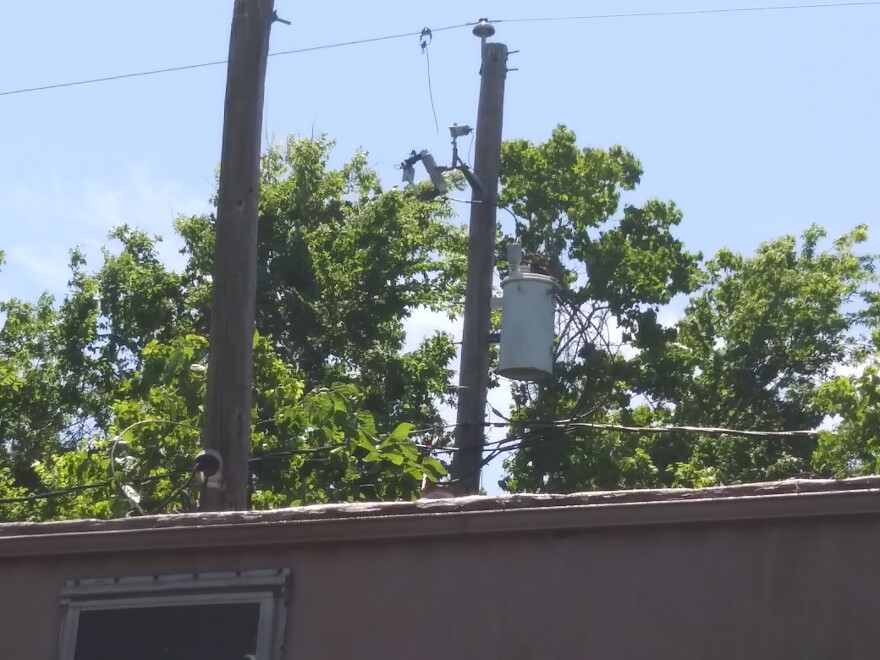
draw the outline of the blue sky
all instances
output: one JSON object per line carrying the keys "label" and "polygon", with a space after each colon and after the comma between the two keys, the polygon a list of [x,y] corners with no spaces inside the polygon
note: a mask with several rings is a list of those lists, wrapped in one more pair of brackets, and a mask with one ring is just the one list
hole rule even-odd
{"label": "blue sky", "polygon": [[[862,222],[880,228],[877,200],[880,100],[876,69],[880,56],[880,6],[786,11],[605,19],[544,23],[498,23],[496,38],[515,50],[507,85],[505,137],[541,141],[561,121],[575,130],[584,145],[624,144],[642,160],[646,176],[631,202],[653,197],[676,200],[686,216],[679,233],[689,248],[711,253],[723,246],[750,252],[761,241],[820,222],[835,236]],[[63,292],[68,249],[78,243],[94,256],[110,228],[124,221],[169,237],[175,214],[207,211],[220,148],[225,66],[19,95],[0,96],[0,136],[0,243],[8,262],[0,274],[0,297],[31,297],[44,290]],[[468,28],[436,32],[430,49],[434,95],[441,133],[436,132],[429,102],[425,61],[417,36],[270,59],[264,125],[266,136],[324,132],[337,139],[339,161],[362,146],[390,186],[399,180],[394,166],[412,149],[428,148],[441,160],[448,160],[448,123],[475,123],[479,43]],[[0,91],[224,59],[227,53],[232,0],[90,1],[34,0],[0,5]],[[305,3],[275,0],[279,13],[294,24],[273,28],[273,52],[461,24],[486,16],[492,19],[724,8],[788,3],[777,0],[508,0],[424,2],[393,0]],[[422,316],[413,323],[414,335],[430,329],[437,321]],[[165,252],[170,263],[179,263],[172,241]],[[880,247],[879,228],[869,245]]]}

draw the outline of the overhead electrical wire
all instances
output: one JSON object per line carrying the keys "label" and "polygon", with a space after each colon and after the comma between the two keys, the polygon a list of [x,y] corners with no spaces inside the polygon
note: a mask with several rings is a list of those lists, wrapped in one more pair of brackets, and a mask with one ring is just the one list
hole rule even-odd
{"label": "overhead electrical wire", "polygon": [[[0,499],[0,505],[19,503],[33,502],[85,491],[117,487],[120,481],[111,467],[112,478],[104,481],[82,484],[46,492]],[[286,450],[254,456],[249,459],[250,464],[261,462],[265,460],[303,455],[312,455],[330,452],[350,444],[343,441],[318,447]],[[195,473],[193,468],[169,471],[143,478],[129,480],[128,484],[140,485],[187,473],[190,477],[170,495],[162,504],[162,509],[192,483]],[[111,447],[111,455],[115,455],[115,451],[123,435],[137,426],[161,424],[168,424],[198,431],[197,428],[187,424],[167,420],[151,419],[137,422],[124,430],[113,440]],[[414,444],[419,449],[436,451],[437,448],[422,444]]]}
{"label": "overhead electrical wire", "polygon": [[[183,71],[220,66],[228,63],[227,59],[191,64],[102,77],[9,90],[0,91],[0,97],[71,87],[81,86],[141,77],[151,76]],[[273,52],[269,53],[268,57],[278,57],[373,43],[406,38],[418,37],[422,36],[422,31],[416,31],[347,41]],[[434,33],[467,27],[476,24],[472,22],[431,29]]]}
{"label": "overhead electrical wire", "polygon": [[671,17],[723,14],[819,9],[845,8],[880,5],[880,0],[854,0],[846,2],[780,5],[719,8],[684,10],[663,10],[640,12],[634,12],[546,17],[534,17],[493,19],[491,23],[529,23],[583,21],[609,19]]}
{"label": "overhead electrical wire", "polygon": [[[854,0],[846,2],[737,7],[685,10],[666,10],[656,11],[562,16],[509,18],[493,19],[492,23],[528,23],[585,21],[609,19],[673,17],[705,15],[822,9],[880,6],[880,0]],[[192,64],[57,83],[0,91],[0,97],[16,95],[130,79],[219,66],[229,63],[227,59],[223,59]],[[422,36],[421,30],[345,41],[273,52],[269,53],[269,57],[285,56]],[[478,23],[472,21],[453,25],[430,29],[433,33],[471,27]]]}
{"label": "overhead electrical wire", "polygon": [[[0,498],[0,505],[31,502],[58,497],[85,491],[116,487],[118,479],[114,478],[108,480],[78,485],[40,493],[6,498]],[[140,479],[133,479],[128,483],[140,485],[184,474],[190,475],[187,481],[167,498],[163,505],[175,497],[193,481],[194,470],[188,468],[168,471]],[[289,457],[294,455],[323,453],[337,448],[338,444],[309,449],[291,450],[249,458],[249,463],[255,463],[270,458]]]}
{"label": "overhead electrical wire", "polygon": [[[524,421],[512,422],[490,405],[493,412],[506,421],[502,422],[484,422],[480,425],[489,428],[505,428],[516,426],[527,429],[524,433],[512,434],[500,440],[485,443],[481,448],[473,448],[486,455],[481,462],[481,469],[500,455],[545,440],[541,432],[550,429],[560,429],[564,431],[583,430],[648,434],[669,434],[674,433],[697,434],[716,436],[723,435],[748,438],[815,438],[818,432],[814,430],[776,431],[755,431],[714,427],[680,426],[641,427],[612,424],[582,422],[578,418],[546,421]],[[110,466],[111,476],[109,480],[78,485],[46,492],[0,499],[0,505],[34,502],[90,490],[125,487],[131,484],[140,485],[187,473],[187,480],[174,489],[160,504],[150,510],[150,514],[160,513],[172,501],[194,482],[198,468],[172,470],[123,483],[115,471],[115,456],[118,446],[124,442],[124,436],[137,427],[156,425],[168,425],[198,432],[199,428],[187,423],[156,418],[141,420],[133,423],[121,431],[111,440],[110,453]],[[351,444],[346,440],[317,447],[283,450],[251,457],[249,464],[277,458],[326,453]],[[415,447],[431,454],[451,454],[462,450],[455,447],[445,447],[428,444],[413,443]],[[458,422],[441,426],[413,430],[412,435],[419,435],[433,431],[458,427]],[[133,501],[129,495],[123,493],[140,514],[145,513],[137,501]]]}
{"label": "overhead electrical wire", "polygon": [[158,69],[81,80],[63,83],[59,83],[2,91],[0,96],[10,96],[63,88],[81,86],[147,76],[211,67],[226,64],[228,60],[219,60],[209,62]]}
{"label": "overhead electrical wire", "polygon": [[[580,429],[643,434],[671,434],[678,433],[717,436],[724,435],[754,439],[765,438],[815,438],[819,431],[811,430],[781,431],[764,431],[744,430],[714,427],[680,426],[665,426],[651,427],[596,423],[562,420],[545,422],[521,422],[520,425],[531,429],[549,428],[554,429]],[[506,423],[486,423],[486,426],[505,427],[510,425]]]}
{"label": "overhead electrical wire", "polygon": [[[678,433],[712,435],[725,435],[748,438],[814,438],[818,432],[813,430],[789,431],[755,431],[708,427],[678,426],[654,427],[635,427],[611,424],[601,424],[561,420],[548,422],[522,422],[518,424],[529,429],[526,433],[508,435],[503,439],[486,443],[479,451],[488,455],[482,460],[481,468],[501,454],[516,450],[524,446],[546,441],[541,432],[548,429],[560,429],[565,431],[590,430],[613,432],[654,434]],[[42,493],[0,499],[0,505],[33,502],[90,490],[115,487],[116,479],[84,484]],[[325,453],[346,445],[345,441],[319,447],[278,451],[250,458],[248,463],[256,463],[271,459]],[[130,483],[140,485],[187,473],[190,477],[162,502],[161,507],[153,508],[152,513],[164,507],[192,483],[194,473],[193,469],[177,469],[139,479],[133,479]],[[430,445],[416,444],[417,448],[443,454],[450,454],[460,450],[454,447],[435,447]],[[485,422],[484,427],[504,427],[511,426],[507,422]],[[455,428],[458,424],[447,424],[444,428]],[[155,423],[160,420],[144,420],[148,423]]]}
{"label": "overhead electrical wire", "polygon": [[[421,37],[423,33],[422,31],[416,31],[362,39],[294,49],[269,53],[269,57],[283,56],[317,51],[379,42],[406,38]],[[459,29],[476,25],[476,21],[469,22],[435,28],[430,29],[434,33]]]}
{"label": "overhead electrical wire", "polygon": [[[170,495],[169,495],[158,504],[151,509],[147,515],[155,515],[164,513],[166,507],[185,491],[197,478],[198,470],[194,468],[190,473],[186,481],[185,481],[172,491]],[[143,510],[138,507],[140,512],[143,514]]]}
{"label": "overhead electrical wire", "polygon": [[[31,502],[58,497],[79,492],[104,488],[110,488],[114,487],[114,480],[104,481],[72,486],[61,489],[23,496],[4,498],[0,498],[0,505]],[[172,470],[140,479],[135,480],[132,482],[140,485],[183,474],[187,474],[191,471],[187,469],[185,470]]]}

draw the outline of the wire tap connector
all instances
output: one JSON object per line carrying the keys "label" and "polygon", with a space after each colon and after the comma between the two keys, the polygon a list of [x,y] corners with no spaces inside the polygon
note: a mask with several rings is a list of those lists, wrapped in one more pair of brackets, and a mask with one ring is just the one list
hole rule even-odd
{"label": "wire tap connector", "polygon": [[433,34],[431,28],[426,27],[421,30],[420,37],[420,46],[423,53],[425,52],[428,47],[432,42]]}

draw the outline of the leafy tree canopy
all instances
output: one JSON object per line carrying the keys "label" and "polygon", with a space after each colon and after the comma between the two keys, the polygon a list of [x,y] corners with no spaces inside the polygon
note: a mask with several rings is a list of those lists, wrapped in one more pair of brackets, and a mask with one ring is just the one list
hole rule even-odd
{"label": "leafy tree canopy", "polygon": [[[328,165],[333,143],[321,137],[316,140],[293,139],[268,151],[263,160],[254,405],[252,435],[253,504],[264,507],[312,502],[413,497],[424,478],[435,479],[446,473],[442,464],[417,445],[446,440],[438,407],[449,398],[448,386],[455,349],[450,336],[439,333],[404,351],[404,320],[418,308],[452,310],[461,299],[465,237],[446,201],[423,202],[411,193],[383,189],[362,152],[336,170]],[[198,449],[204,393],[214,228],[213,216],[181,217],[175,224],[188,262],[182,273],[171,272],[157,257],[158,238],[124,225],[110,233],[115,249],[105,248],[100,269],[89,271],[82,252],[72,251],[68,294],[58,303],[48,294],[33,303],[10,299],[0,307],[6,319],[0,335],[0,466],[0,498],[67,490],[85,484],[104,484],[97,488],[0,508],[5,519],[122,515],[125,511],[163,509],[170,494],[187,508],[190,487],[178,494]]]}
{"label": "leafy tree canopy", "polygon": [[[621,195],[634,187],[642,173],[638,162],[624,150],[579,149],[571,132],[559,128],[545,144],[508,143],[503,150],[504,199],[519,217],[515,237],[531,250],[543,252],[564,283],[559,302],[557,372],[550,384],[515,386],[514,437],[522,438],[523,448],[507,461],[508,475],[502,485],[511,490],[563,491],[671,486],[701,486],[818,474],[839,475],[874,469],[873,450],[856,458],[854,443],[867,451],[866,420],[877,409],[869,394],[871,366],[858,378],[833,377],[841,367],[865,365],[867,328],[876,327],[875,258],[862,252],[868,229],[862,225],[827,246],[823,229],[810,226],[799,239],[788,235],[761,245],[750,258],[723,248],[708,262],[687,251],[673,233],[682,216],[675,205],[654,200],[640,206],[620,205]],[[815,430],[830,413],[845,420],[836,430],[823,433],[819,444],[811,437],[754,439],[685,433],[633,433],[594,428],[604,424],[640,427],[688,426],[771,431]],[[683,317],[665,327],[659,319],[674,296],[688,296]],[[858,422],[847,412],[864,407]]]}
{"label": "leafy tree canopy", "polygon": [[[867,474],[880,469],[880,334],[874,257],[863,252],[868,230],[861,226],[830,243],[820,227],[764,243],[750,256],[722,250],[709,260],[687,249],[676,234],[683,215],[672,201],[627,202],[643,175],[639,160],[623,148],[580,148],[573,132],[560,125],[543,144],[509,141],[503,148],[501,205],[511,213],[499,223],[499,266],[503,272],[506,243],[520,241],[531,261],[559,279],[556,374],[547,384],[512,384],[508,455],[503,487],[514,492],[708,485],[795,476]],[[385,190],[362,152],[336,169],[329,164],[334,143],[323,138],[290,140],[267,151],[262,166],[252,442],[253,503],[258,509],[314,502],[414,498],[423,479],[442,479],[446,469],[432,449],[450,441],[439,410],[455,401],[450,389],[455,349],[451,336],[438,333],[406,351],[404,322],[417,308],[459,314],[466,263],[466,236],[447,200],[424,201],[410,191]],[[96,270],[76,248],[71,253],[69,285],[63,299],[9,300],[0,303],[0,520],[106,517],[195,507],[189,472],[199,444],[210,311],[214,221],[210,215],[177,219],[187,265],[178,273],[158,259],[158,238],[124,225],[114,230]],[[624,427],[706,426],[771,431],[813,430],[823,424],[824,432],[806,438],[750,438],[677,432],[627,432]],[[683,315],[670,311],[685,300]]]}

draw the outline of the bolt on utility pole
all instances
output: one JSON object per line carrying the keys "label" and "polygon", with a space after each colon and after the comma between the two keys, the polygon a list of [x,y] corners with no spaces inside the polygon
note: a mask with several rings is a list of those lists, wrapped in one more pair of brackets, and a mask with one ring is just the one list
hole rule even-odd
{"label": "bolt on utility pole", "polygon": [[469,229],[468,266],[463,325],[455,445],[457,449],[450,468],[450,478],[459,494],[473,494],[479,491],[483,449],[485,444],[485,409],[488,391],[490,344],[489,336],[495,254],[496,220],[502,138],[503,106],[508,52],[507,45],[485,41],[496,32],[489,22],[482,18],[473,33],[482,40],[481,59],[481,81],[476,131],[474,172],[482,184],[482,190],[473,190]]}
{"label": "bolt on utility pole", "polygon": [[218,452],[223,462],[218,479],[210,479],[203,484],[200,507],[204,511],[243,510],[248,509],[249,459],[255,318],[258,207],[260,191],[260,154],[265,82],[271,25],[276,19],[273,0],[235,0],[230,41],[216,223],[216,236],[206,402],[202,441],[203,449]]}

